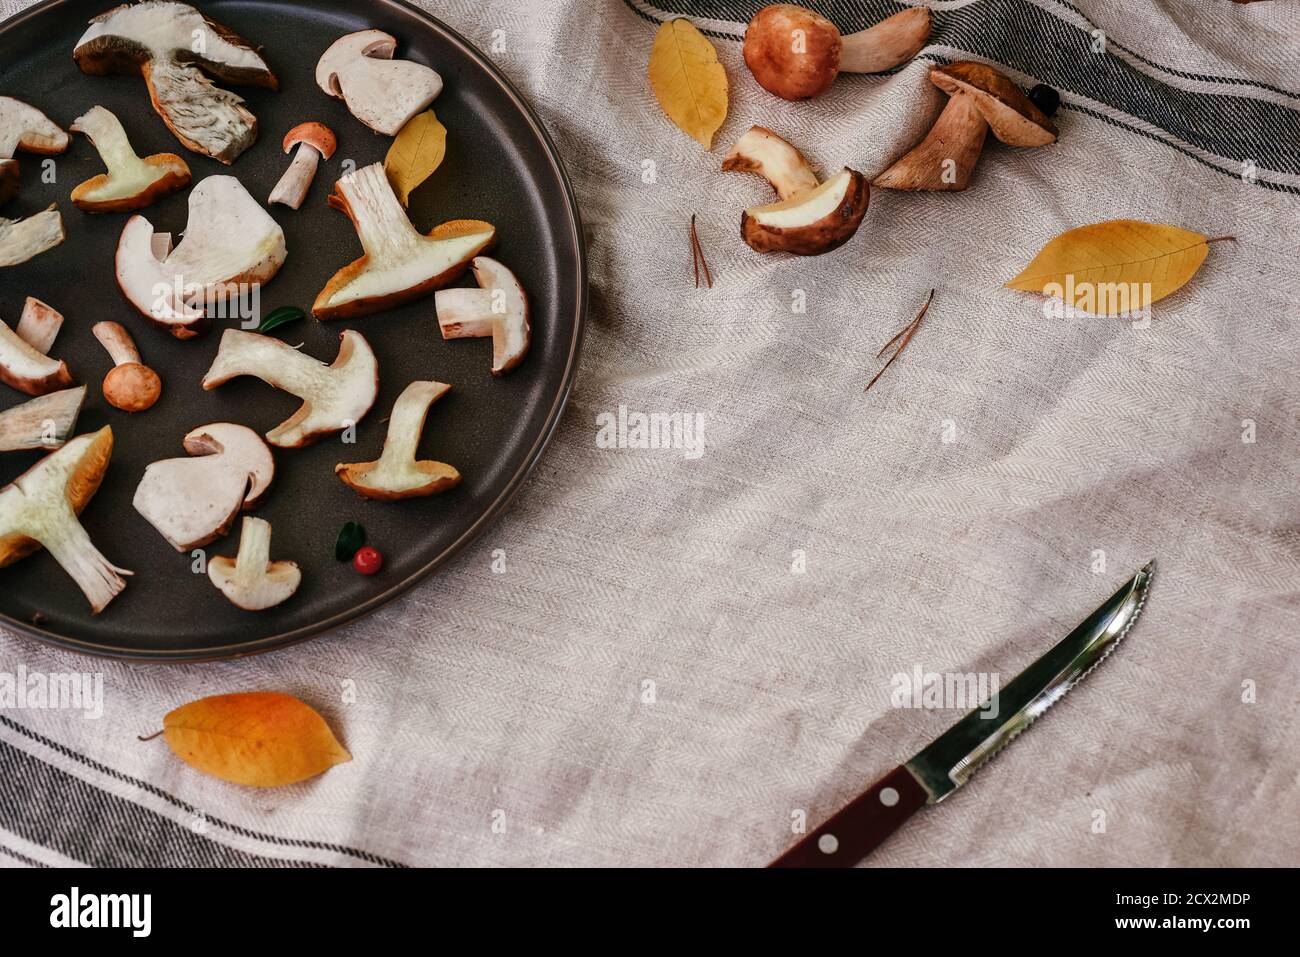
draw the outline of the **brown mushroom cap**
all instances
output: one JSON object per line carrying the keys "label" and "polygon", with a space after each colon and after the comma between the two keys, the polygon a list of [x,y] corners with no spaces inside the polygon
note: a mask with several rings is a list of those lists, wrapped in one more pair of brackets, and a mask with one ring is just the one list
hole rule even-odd
{"label": "brown mushroom cap", "polygon": [[313,121],[302,123],[288,131],[283,140],[283,149],[286,154],[296,145],[304,142],[314,147],[327,160],[332,156],[336,148],[336,139],[334,134],[326,125]]}
{"label": "brown mushroom cap", "polygon": [[930,70],[930,79],[939,88],[950,94],[965,92],[971,96],[975,105],[997,138],[1008,145],[1022,147],[1043,146],[1056,141],[1057,133],[1054,124],[1010,79],[987,64],[971,61],[960,61]]}
{"label": "brown mushroom cap", "polygon": [[831,21],[808,9],[790,4],[777,4],[762,8],[750,22],[746,30],[743,47],[744,60],[759,84],[773,94],[789,100],[812,98],[830,87],[838,74],[842,43],[839,30]]}
{"label": "brown mushroom cap", "polygon": [[106,401],[118,409],[133,413],[147,410],[155,404],[161,395],[162,387],[159,377],[153,370],[139,363],[127,363],[114,367],[107,375],[103,383],[103,393]]}

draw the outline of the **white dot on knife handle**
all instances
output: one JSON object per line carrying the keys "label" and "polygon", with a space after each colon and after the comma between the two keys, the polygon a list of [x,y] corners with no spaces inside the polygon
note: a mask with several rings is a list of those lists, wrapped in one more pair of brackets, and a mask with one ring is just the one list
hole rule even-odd
{"label": "white dot on knife handle", "polygon": [[832,834],[827,833],[822,835],[818,840],[818,848],[825,854],[829,855],[835,853],[838,848],[838,839]]}
{"label": "white dot on knife handle", "polygon": [[886,787],[881,790],[879,794],[879,799],[882,804],[887,807],[895,806],[899,802],[900,796],[898,791],[891,787]]}

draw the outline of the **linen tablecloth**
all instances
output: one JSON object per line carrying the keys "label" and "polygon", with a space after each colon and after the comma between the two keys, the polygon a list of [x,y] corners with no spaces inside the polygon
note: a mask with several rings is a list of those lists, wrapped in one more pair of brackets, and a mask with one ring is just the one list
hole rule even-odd
{"label": "linen tablecloth", "polygon": [[[1300,4],[1001,0],[933,2],[935,33],[917,60],[887,76],[843,77],[818,100],[790,105],[760,90],[744,66],[739,41],[754,0],[451,0],[422,5],[490,53],[538,109],[569,165],[588,233],[593,301],[579,384],[554,443],[508,513],[442,571],[375,615],[313,642],[250,660],[190,666],[136,666],[86,658],[0,634],[0,672],[102,674],[104,711],[0,709],[0,862],[9,864],[760,865],[791,843],[801,816],[811,827],[958,717],[959,711],[893,707],[892,676],[923,672],[1015,675],[1152,556],[1160,566],[1142,621],[1109,661],[938,812],[921,815],[869,860],[882,865],[1296,865],[1300,860],[1300,522],[1297,514],[1300,339]],[[944,195],[876,190],[860,233],[841,250],[812,260],[754,254],[737,236],[741,209],[771,195],[757,178],[718,171],[726,147],[755,122],[784,133],[826,172],[845,164],[874,176],[925,132],[942,99],[925,77],[931,63],[973,58],[995,62],[1025,88],[1043,81],[1061,90],[1060,143],[1040,150],[987,145],[969,191]],[[1152,322],[1044,318],[1041,298],[1001,288],[1045,242],[1071,226],[1130,217],[1226,236],[1186,288],[1154,306]],[[172,708],[206,694],[284,689],[318,708],[355,758],[302,785],[258,792],[200,776],[144,735]],[[687,15],[713,38],[731,81],[731,111],[710,154],[669,124],[649,91],[644,69],[658,23]],[[599,426],[620,411],[692,415],[697,449],[604,448]],[[934,289],[934,306],[905,354],[867,394],[877,351]],[[848,32],[901,9],[887,0],[813,2]],[[715,284],[694,289],[686,223],[694,212]]]}

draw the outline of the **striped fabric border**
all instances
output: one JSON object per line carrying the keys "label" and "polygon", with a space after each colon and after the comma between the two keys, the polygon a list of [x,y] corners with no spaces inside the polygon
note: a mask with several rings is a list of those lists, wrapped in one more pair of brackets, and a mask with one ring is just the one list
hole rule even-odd
{"label": "striped fabric border", "polygon": [[[1157,64],[1107,34],[1105,54],[1092,53],[1094,24],[1069,0],[979,0],[959,6],[936,6],[930,46],[996,62],[1062,92],[1062,106],[1164,144],[1222,174],[1242,181],[1249,162],[1254,166],[1253,186],[1300,196],[1300,94],[1252,80],[1193,72]],[[740,40],[749,17],[765,3],[759,0],[623,0],[640,17],[656,23],[674,16],[691,16],[709,35],[726,40]],[[867,27],[907,6],[892,0],[807,0],[807,4],[831,18],[847,32]],[[925,51],[919,58],[944,63],[953,60]]]}
{"label": "striped fabric border", "polygon": [[[314,862],[258,855],[233,848],[128,799],[115,795],[64,771],[6,741],[0,739],[0,827],[37,844],[93,866],[124,867],[142,866],[243,867],[318,867]],[[152,784],[117,771],[0,715],[2,726],[85,767],[145,791],[190,816],[200,816],[199,809]],[[331,852],[379,867],[402,868],[403,864],[366,851],[331,843],[287,838],[253,830],[204,814],[207,826],[280,848]],[[33,793],[47,795],[50,799],[38,809],[22,798]],[[0,848],[16,857],[25,856],[4,847],[0,838]]]}

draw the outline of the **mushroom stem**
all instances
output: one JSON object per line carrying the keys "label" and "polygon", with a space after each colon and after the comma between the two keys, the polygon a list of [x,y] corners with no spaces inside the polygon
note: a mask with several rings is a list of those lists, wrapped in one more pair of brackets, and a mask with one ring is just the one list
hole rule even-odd
{"label": "mushroom stem", "polygon": [[103,321],[92,326],[92,332],[95,337],[104,347],[114,362],[115,367],[131,363],[140,363],[141,359],[139,352],[127,330],[119,322]]}
{"label": "mushroom stem", "polygon": [[931,11],[926,7],[914,7],[902,11],[864,30],[842,36],[839,64],[839,72],[864,73],[876,73],[888,70],[910,59],[925,46],[931,31]]}
{"label": "mushroom stem", "polygon": [[315,175],[321,155],[313,146],[305,142],[299,144],[290,165],[271,193],[268,202],[281,204],[297,210],[300,207],[309,189]]}
{"label": "mushroom stem", "polygon": [[28,297],[25,302],[23,311],[15,331],[18,336],[42,354],[48,354],[62,326],[64,318],[59,312],[34,297]]}
{"label": "mushroom stem", "polygon": [[989,127],[970,95],[958,91],[952,96],[927,136],[916,146],[875,179],[873,185],[890,189],[950,191],[964,190],[967,186],[983,145]]}

